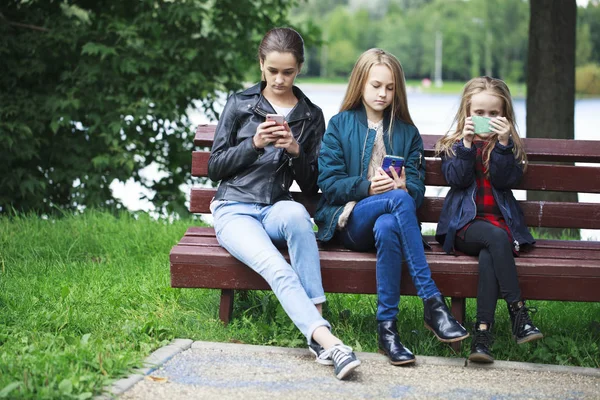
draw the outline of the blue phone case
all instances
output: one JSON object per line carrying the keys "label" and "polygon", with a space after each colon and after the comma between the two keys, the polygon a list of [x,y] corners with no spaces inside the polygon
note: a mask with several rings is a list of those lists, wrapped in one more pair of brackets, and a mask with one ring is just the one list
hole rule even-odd
{"label": "blue phone case", "polygon": [[393,166],[396,171],[399,177],[401,175],[401,171],[404,164],[404,158],[399,156],[387,155],[383,158],[382,169],[391,177],[391,173],[389,169],[390,166]]}

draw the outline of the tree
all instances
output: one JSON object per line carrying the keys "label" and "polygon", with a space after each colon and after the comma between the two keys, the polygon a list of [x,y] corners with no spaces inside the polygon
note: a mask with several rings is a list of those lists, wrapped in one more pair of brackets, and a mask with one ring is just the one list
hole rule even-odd
{"label": "tree", "polygon": [[[216,115],[213,105],[218,96],[241,87],[244,71],[256,62],[256,49],[261,36],[270,28],[286,24],[287,12],[294,2],[282,0],[219,0],[157,1],[83,0],[79,1],[7,0],[0,5],[0,139],[0,214],[12,209],[50,213],[59,209],[76,210],[86,207],[121,207],[108,188],[114,180],[125,181],[131,177],[157,193],[151,200],[160,211],[185,213],[184,196],[179,185],[189,182],[193,131],[185,111],[198,99],[209,114]],[[140,171],[152,163],[163,175],[156,182],[141,176]]]}
{"label": "tree", "polygon": [[[577,7],[575,0],[530,0],[529,47],[527,77],[527,114],[526,121],[528,137],[574,139],[575,68],[575,40]],[[577,202],[577,193],[555,193],[530,191],[527,196],[531,200],[564,201]],[[552,233],[559,233],[556,231],[548,231]]]}

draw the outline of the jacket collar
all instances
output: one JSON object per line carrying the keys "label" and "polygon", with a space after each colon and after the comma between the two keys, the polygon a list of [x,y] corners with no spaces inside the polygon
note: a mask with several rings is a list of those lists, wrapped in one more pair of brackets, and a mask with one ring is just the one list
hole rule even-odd
{"label": "jacket collar", "polygon": [[[297,86],[293,86],[292,90],[298,101],[298,102],[290,112],[286,118],[289,123],[308,118],[312,118],[314,117],[312,108],[314,105]],[[262,91],[266,86],[266,82],[263,81],[249,88],[242,92],[242,95],[253,97],[257,97],[256,101],[251,108],[257,113],[264,116],[269,113],[275,113],[275,111],[267,99],[262,95]]]}
{"label": "jacket collar", "polygon": [[[367,116],[366,109],[363,103],[361,102],[360,104],[355,110],[357,117],[360,123],[366,127],[364,128],[368,128],[368,121]],[[386,132],[387,134],[390,124],[390,112],[386,109],[384,112],[383,120],[384,124],[384,132]]]}

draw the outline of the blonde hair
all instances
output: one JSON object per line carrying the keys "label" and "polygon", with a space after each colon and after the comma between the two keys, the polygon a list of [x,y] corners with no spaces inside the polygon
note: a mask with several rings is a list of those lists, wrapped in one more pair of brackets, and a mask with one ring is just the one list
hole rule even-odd
{"label": "blonde hair", "polygon": [[[502,116],[506,118],[510,125],[510,133],[514,147],[513,152],[517,160],[523,164],[523,170],[525,171],[527,167],[527,156],[525,152],[523,143],[517,132],[516,123],[510,90],[504,81],[486,76],[471,79],[464,87],[459,108],[453,122],[456,126],[454,132],[450,131],[437,142],[435,146],[436,153],[438,156],[442,153],[449,157],[455,155],[452,147],[462,136],[466,118],[470,116],[471,100],[473,96],[482,92],[488,92],[492,95],[499,97],[503,101]],[[487,143],[483,149],[484,171],[488,175],[490,155],[495,145],[497,138],[497,134],[492,134],[486,138]]]}
{"label": "blonde hair", "polygon": [[408,109],[405,80],[403,69],[398,59],[393,55],[381,49],[373,48],[363,52],[356,62],[351,73],[348,85],[340,110],[340,112],[357,108],[362,104],[363,94],[371,68],[375,65],[384,65],[388,67],[392,73],[394,82],[394,94],[391,104],[388,108],[390,112],[390,121],[389,132],[392,132],[393,125],[393,121],[397,118],[409,124],[414,125]]}

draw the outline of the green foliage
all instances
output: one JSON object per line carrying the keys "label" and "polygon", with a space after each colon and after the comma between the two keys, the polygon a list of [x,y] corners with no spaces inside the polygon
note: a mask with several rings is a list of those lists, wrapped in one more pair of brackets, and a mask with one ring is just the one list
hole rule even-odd
{"label": "green foliage", "polygon": [[[269,28],[286,24],[287,11],[296,2],[281,0],[202,0],[79,1],[8,0],[0,7],[0,123],[0,213],[13,209],[49,214],[57,209],[80,210],[85,207],[120,208],[120,203],[113,198],[109,185],[115,180],[123,182],[131,177],[143,186],[157,192],[151,200],[159,211],[185,214],[185,195],[179,189],[180,185],[189,182],[193,131],[186,113],[197,98],[210,115],[216,115],[213,106],[219,95],[241,88],[244,72],[256,62],[256,48],[261,37]],[[150,165],[155,166],[163,177],[155,179],[143,177],[141,170]]]}
{"label": "green foliage", "polygon": [[600,95],[600,64],[589,64],[576,68],[576,92],[581,94],[596,95]]}
{"label": "green foliage", "polygon": [[[399,58],[408,79],[433,78],[434,70],[436,33],[440,33],[442,37],[442,74],[444,80],[465,81],[475,76],[487,74],[515,83],[521,83],[525,81],[528,42],[529,12],[528,2],[520,0],[479,0],[457,1],[435,0],[357,0],[353,1],[335,0],[309,0],[293,9],[291,15],[292,21],[309,19],[321,29],[327,47],[325,51],[314,53],[308,74],[312,76],[319,75],[324,78],[348,77],[357,56],[370,47],[380,47],[389,51]],[[586,7],[577,7],[577,64],[600,63],[600,2],[589,2]]]}
{"label": "green foliage", "polygon": [[[590,47],[589,59],[585,59],[585,57],[580,60],[578,56],[578,65],[590,62],[600,64],[600,2],[594,0],[589,2],[585,7],[578,7],[577,14],[578,23],[577,42],[577,51],[579,56],[581,52],[587,53],[588,49],[580,49],[580,47]],[[585,32],[585,25],[590,32]]]}

